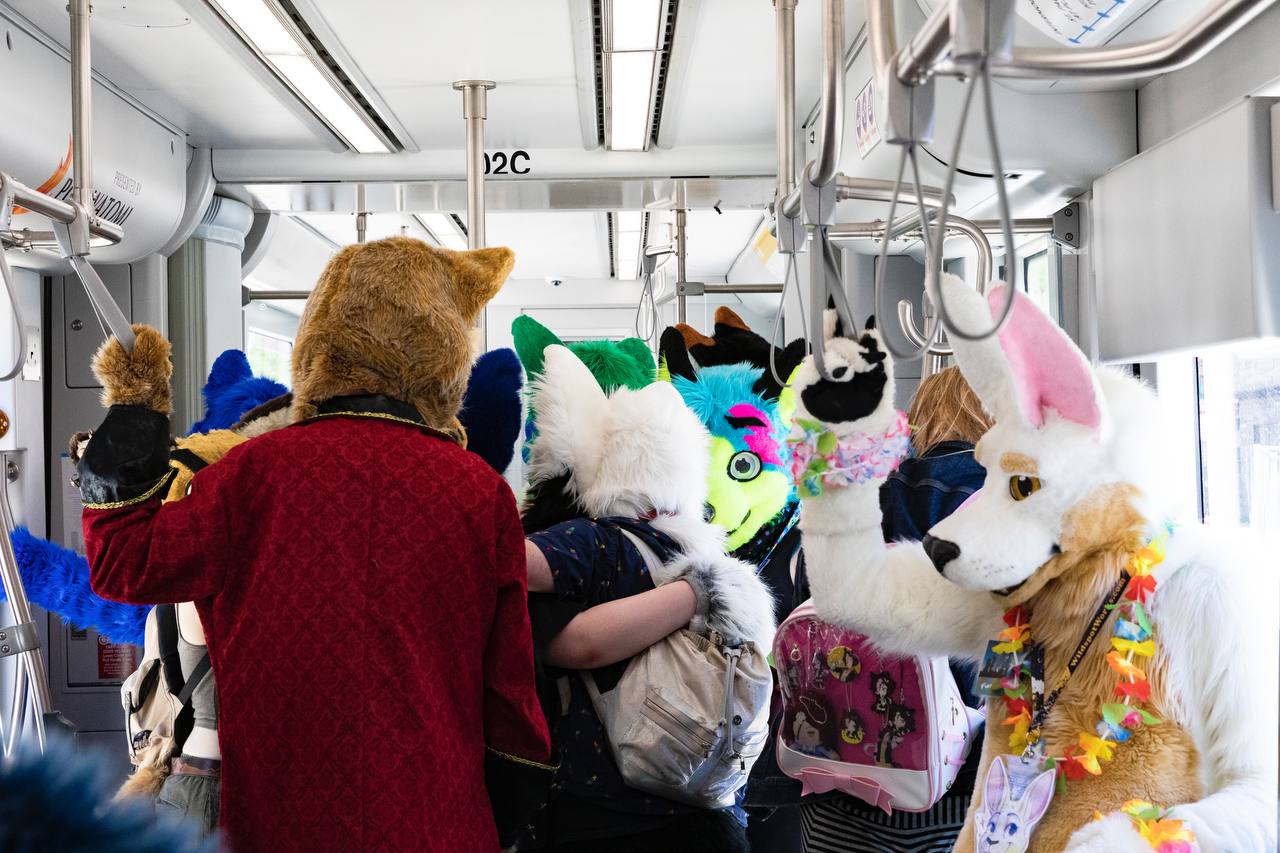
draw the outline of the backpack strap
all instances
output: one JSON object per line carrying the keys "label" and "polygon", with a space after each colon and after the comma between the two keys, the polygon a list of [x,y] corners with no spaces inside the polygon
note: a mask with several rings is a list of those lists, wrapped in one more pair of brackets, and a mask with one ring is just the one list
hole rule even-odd
{"label": "backpack strap", "polygon": [[170,449],[170,460],[178,462],[187,468],[193,475],[209,465],[209,463],[190,449],[179,447],[175,447]]}
{"label": "backpack strap", "polygon": [[184,710],[190,705],[195,690],[209,673],[211,669],[211,663],[207,650],[193,669],[182,689],[176,696],[178,702],[182,705]]}
{"label": "backpack strap", "polygon": [[178,639],[179,635],[176,610],[176,604],[162,604],[155,607],[158,645],[158,656],[169,692],[177,696],[185,685],[178,648]]}

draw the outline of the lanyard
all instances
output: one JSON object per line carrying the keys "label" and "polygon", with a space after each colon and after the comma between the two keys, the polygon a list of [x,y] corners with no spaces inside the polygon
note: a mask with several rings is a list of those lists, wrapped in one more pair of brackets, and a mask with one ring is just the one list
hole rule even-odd
{"label": "lanyard", "polygon": [[[1035,690],[1036,679],[1031,679],[1036,708],[1027,735],[1028,750],[1033,749],[1040,739],[1044,723],[1070,679],[1093,644],[1110,613],[1121,597],[1130,580],[1128,572],[1122,571],[1116,583],[1095,612],[1080,641],[1053,689],[1045,696],[1042,690]],[[1042,650],[1037,650],[1038,654],[1043,655]],[[1039,666],[1043,669],[1043,660]]]}

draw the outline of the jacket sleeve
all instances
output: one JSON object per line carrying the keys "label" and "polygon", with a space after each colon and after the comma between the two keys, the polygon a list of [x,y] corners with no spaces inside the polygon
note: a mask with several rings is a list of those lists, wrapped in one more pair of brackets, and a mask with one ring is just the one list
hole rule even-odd
{"label": "jacket sleeve", "polygon": [[532,645],[527,607],[527,585],[523,535],[513,495],[505,483],[498,482],[494,509],[495,539],[496,606],[485,651],[484,671],[485,675],[484,715],[486,738],[486,782],[501,845],[509,848],[547,799],[555,767],[548,763],[550,744],[547,727],[538,702],[534,681]]}
{"label": "jacket sleeve", "polygon": [[191,493],[185,500],[162,505],[161,500],[173,475],[169,458],[168,418],[143,407],[113,405],[101,427],[94,434],[79,464],[80,485],[85,505],[83,525],[92,589],[103,598],[135,604],[151,604],[204,599],[218,592],[230,557],[229,533],[224,502],[224,484],[234,473],[234,466],[216,466],[194,481]]}

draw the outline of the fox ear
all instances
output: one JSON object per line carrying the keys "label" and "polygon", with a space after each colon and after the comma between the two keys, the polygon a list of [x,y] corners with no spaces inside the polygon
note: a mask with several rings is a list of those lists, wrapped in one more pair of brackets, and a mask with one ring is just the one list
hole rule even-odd
{"label": "fox ear", "polygon": [[512,333],[515,350],[528,375],[535,376],[541,373],[544,368],[546,347],[553,345],[563,345],[561,339],[531,316],[522,314],[516,317],[512,323]]}
{"label": "fox ear", "polygon": [[695,382],[697,374],[693,367],[687,348],[685,339],[679,327],[668,327],[662,334],[660,341],[660,353],[668,372],[671,377],[679,376]]}
{"label": "fox ear", "polygon": [[508,278],[514,266],[515,255],[508,247],[495,247],[463,251],[450,252],[449,257],[453,270],[453,278],[459,303],[468,320],[474,320],[484,306],[496,295]]}
{"label": "fox ear", "polygon": [[638,366],[652,374],[655,368],[654,356],[649,344],[640,338],[630,337],[618,341],[618,349],[632,359]]}

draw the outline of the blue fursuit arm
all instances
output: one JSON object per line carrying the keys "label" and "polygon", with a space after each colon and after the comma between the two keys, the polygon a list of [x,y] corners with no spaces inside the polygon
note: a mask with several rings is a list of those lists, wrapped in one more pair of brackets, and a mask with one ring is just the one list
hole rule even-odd
{"label": "blue fursuit arm", "polygon": [[92,628],[112,642],[142,645],[146,618],[152,607],[117,603],[102,599],[92,591],[89,578],[90,570],[87,561],[75,552],[34,536],[26,528],[18,527],[11,536],[20,572],[29,601],[56,614],[66,622],[78,628]]}

